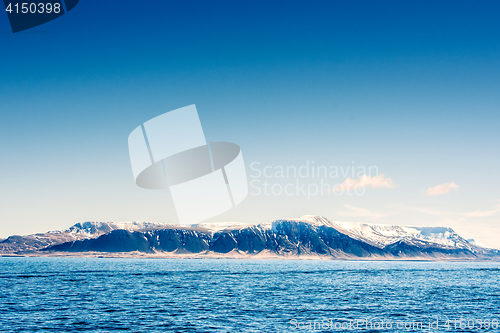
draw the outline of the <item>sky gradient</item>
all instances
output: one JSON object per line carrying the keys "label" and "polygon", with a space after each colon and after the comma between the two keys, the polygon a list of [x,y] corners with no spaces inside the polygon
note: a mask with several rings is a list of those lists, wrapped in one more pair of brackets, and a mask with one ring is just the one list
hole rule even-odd
{"label": "sky gradient", "polygon": [[[373,166],[393,181],[394,187],[368,188],[363,196],[250,196],[236,208],[211,220],[220,221],[260,222],[309,214],[322,215],[333,220],[409,225],[447,225],[466,237],[500,249],[500,180],[498,176],[500,163],[500,30],[498,1],[314,1],[183,1],[178,3],[163,1],[134,2],[85,0],[67,14],[44,25],[17,34],[11,32],[6,13],[0,15],[1,64],[0,75],[0,237],[65,228],[82,221],[152,221],[176,223],[176,214],[167,191],[143,190],[134,184],[127,148],[127,136],[138,125],[162,113],[195,103],[208,141],[231,141],[241,146],[250,181],[254,179],[250,164],[300,167],[308,162],[328,166]],[[429,188],[453,182],[459,186],[445,195],[425,195]],[[290,179],[273,179],[275,183],[286,184]]]}

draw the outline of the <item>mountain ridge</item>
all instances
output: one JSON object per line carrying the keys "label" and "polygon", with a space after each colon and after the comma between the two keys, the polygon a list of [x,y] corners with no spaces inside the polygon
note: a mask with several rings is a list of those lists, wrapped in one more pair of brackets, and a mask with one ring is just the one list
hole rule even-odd
{"label": "mountain ridge", "polygon": [[270,256],[279,258],[296,257],[318,257],[336,259],[376,258],[397,259],[419,258],[429,260],[451,259],[482,260],[497,260],[500,256],[500,251],[479,246],[466,240],[448,227],[415,227],[382,225],[332,221],[324,217],[308,215],[295,219],[278,220],[259,224],[229,223],[201,223],[185,226],[148,222],[90,222],[78,223],[65,230],[25,236],[12,236],[0,242],[0,254],[36,255],[87,253],[130,253],[134,252],[148,254],[189,255],[200,257],[216,254],[222,256],[233,254],[251,256],[266,253]]}

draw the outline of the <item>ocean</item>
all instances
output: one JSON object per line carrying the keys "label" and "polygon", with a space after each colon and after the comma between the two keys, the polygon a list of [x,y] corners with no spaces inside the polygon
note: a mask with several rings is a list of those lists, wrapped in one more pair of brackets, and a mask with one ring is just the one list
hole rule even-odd
{"label": "ocean", "polygon": [[0,259],[0,331],[24,332],[33,331],[63,332],[82,331],[98,332],[121,331],[144,332],[409,332],[499,332],[500,308],[500,262],[349,261],[289,260],[177,259],[150,259],[5,257]]}

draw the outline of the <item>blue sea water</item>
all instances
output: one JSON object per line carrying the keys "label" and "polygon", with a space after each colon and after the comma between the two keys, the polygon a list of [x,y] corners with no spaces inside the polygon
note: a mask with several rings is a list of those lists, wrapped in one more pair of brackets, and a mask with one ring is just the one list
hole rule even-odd
{"label": "blue sea water", "polygon": [[324,261],[304,260],[217,260],[74,258],[0,258],[0,331],[48,331],[59,332],[86,331],[105,332],[119,330],[135,332],[341,332],[498,332],[500,315],[500,263]]}

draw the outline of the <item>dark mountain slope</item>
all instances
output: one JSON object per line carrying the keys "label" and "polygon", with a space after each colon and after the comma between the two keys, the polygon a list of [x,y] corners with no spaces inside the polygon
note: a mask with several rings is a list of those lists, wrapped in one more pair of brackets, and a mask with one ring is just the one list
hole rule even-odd
{"label": "dark mountain slope", "polygon": [[257,254],[264,251],[279,256],[314,256],[352,258],[381,258],[385,257],[394,259],[401,258],[460,258],[469,259],[498,257],[497,250],[484,250],[480,256],[468,247],[457,247],[416,239],[402,239],[391,244],[377,246],[343,233],[331,226],[314,224],[302,221],[292,220],[278,220],[269,225],[253,225],[232,229],[219,230],[212,233],[206,229],[202,231],[187,228],[181,229],[172,228],[137,231],[119,230],[114,230],[96,238],[73,241],[46,247],[43,251],[86,252],[125,252],[138,251],[146,253],[161,252],[190,253],[214,253],[225,254],[232,252],[247,254]]}

